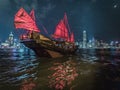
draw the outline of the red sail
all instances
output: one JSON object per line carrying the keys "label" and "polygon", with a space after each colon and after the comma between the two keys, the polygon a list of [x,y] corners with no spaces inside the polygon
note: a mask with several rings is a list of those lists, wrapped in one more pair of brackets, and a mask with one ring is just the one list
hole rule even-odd
{"label": "red sail", "polygon": [[62,25],[63,21],[61,20],[56,27],[54,34],[54,38],[61,38],[61,36],[62,30],[61,32],[62,28]]}
{"label": "red sail", "polygon": [[74,33],[72,31],[70,38],[70,42],[74,42]]}
{"label": "red sail", "polygon": [[69,22],[68,24],[67,14],[65,12],[64,17],[63,19],[65,24],[68,29],[69,33],[72,33],[70,31]]}
{"label": "red sail", "polygon": [[14,20],[15,27],[16,29],[21,28],[31,31],[40,32],[40,31],[37,27],[36,23],[35,22],[31,17],[32,16],[29,16],[27,12],[22,8],[16,13]]}
{"label": "red sail", "polygon": [[30,13],[31,18],[35,21],[34,9],[32,9],[32,11]]}
{"label": "red sail", "polygon": [[68,40],[66,39],[70,36],[68,36],[68,31],[66,26],[65,25],[64,21],[62,20],[61,20],[56,27],[55,33],[54,34],[54,38],[61,38],[65,40]]}
{"label": "red sail", "polygon": [[61,38],[67,41],[68,41],[69,35],[68,28],[69,30],[68,25],[67,16],[65,12],[64,18],[60,21],[56,27],[55,33],[54,34],[54,38]]}

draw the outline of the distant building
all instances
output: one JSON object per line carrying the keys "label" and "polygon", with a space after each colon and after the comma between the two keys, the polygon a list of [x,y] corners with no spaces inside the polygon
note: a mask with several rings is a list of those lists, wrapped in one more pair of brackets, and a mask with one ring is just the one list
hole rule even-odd
{"label": "distant building", "polygon": [[9,36],[7,40],[4,41],[6,42],[2,42],[0,46],[3,48],[19,48],[20,46],[19,40],[18,42],[17,39],[14,39],[14,36],[12,32],[9,34]]}
{"label": "distant building", "polygon": [[83,32],[83,48],[86,48],[87,46],[87,37],[85,29]]}
{"label": "distant building", "polygon": [[8,42],[9,40],[9,46],[13,46],[14,42],[14,36],[12,32],[9,34]]}

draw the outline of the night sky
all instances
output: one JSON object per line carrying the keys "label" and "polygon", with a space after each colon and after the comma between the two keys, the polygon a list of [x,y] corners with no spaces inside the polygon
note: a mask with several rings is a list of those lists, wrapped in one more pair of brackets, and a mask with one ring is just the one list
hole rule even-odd
{"label": "night sky", "polygon": [[77,40],[82,40],[82,31],[85,30],[87,31],[88,38],[90,39],[93,37],[100,40],[102,39],[106,41],[115,40],[119,40],[120,42],[120,0],[0,0],[0,39],[3,40],[7,39],[8,36],[11,31],[14,32],[16,38],[18,38],[19,32],[21,30],[16,30],[14,27],[14,16],[21,7],[22,7],[29,13],[33,7],[35,11],[36,21],[38,26],[41,31],[43,31],[42,25],[44,25],[48,31],[50,35],[54,32],[55,28],[55,27],[61,18],[63,18],[64,12],[66,12],[68,17],[68,21],[71,29],[75,34],[76,41]]}

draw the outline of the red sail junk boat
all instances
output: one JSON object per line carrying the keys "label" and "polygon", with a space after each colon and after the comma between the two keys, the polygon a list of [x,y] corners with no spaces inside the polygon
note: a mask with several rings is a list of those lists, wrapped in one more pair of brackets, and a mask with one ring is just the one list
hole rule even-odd
{"label": "red sail junk boat", "polygon": [[52,37],[47,37],[44,35],[38,32],[42,31],[40,30],[39,30],[37,26],[35,21],[34,10],[31,11],[29,15],[22,7],[16,14],[14,20],[14,24],[16,29],[22,29],[27,30],[28,33],[24,34],[26,35],[21,35],[20,38],[22,43],[29,48],[33,50],[36,54],[37,55],[41,57],[49,57],[53,58],[60,57],[65,56],[63,55],[75,54],[76,50],[77,50],[77,46],[75,45],[74,38],[74,33],[72,32],[70,32],[69,25],[67,20],[67,16],[65,13],[63,20],[62,18],[56,27],[54,34],[53,33]]}

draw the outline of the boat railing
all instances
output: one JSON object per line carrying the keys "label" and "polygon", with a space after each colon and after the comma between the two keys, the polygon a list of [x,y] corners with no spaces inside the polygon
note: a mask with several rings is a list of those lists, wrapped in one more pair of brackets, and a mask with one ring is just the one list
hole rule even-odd
{"label": "boat railing", "polygon": [[69,52],[73,52],[75,50],[75,46],[74,45],[70,45],[66,44],[68,45],[56,44],[53,42],[49,43],[51,42],[46,41],[42,40],[44,41],[41,40],[40,42],[42,46],[43,46],[51,50],[51,49],[54,50],[61,52],[64,52],[68,51]]}

